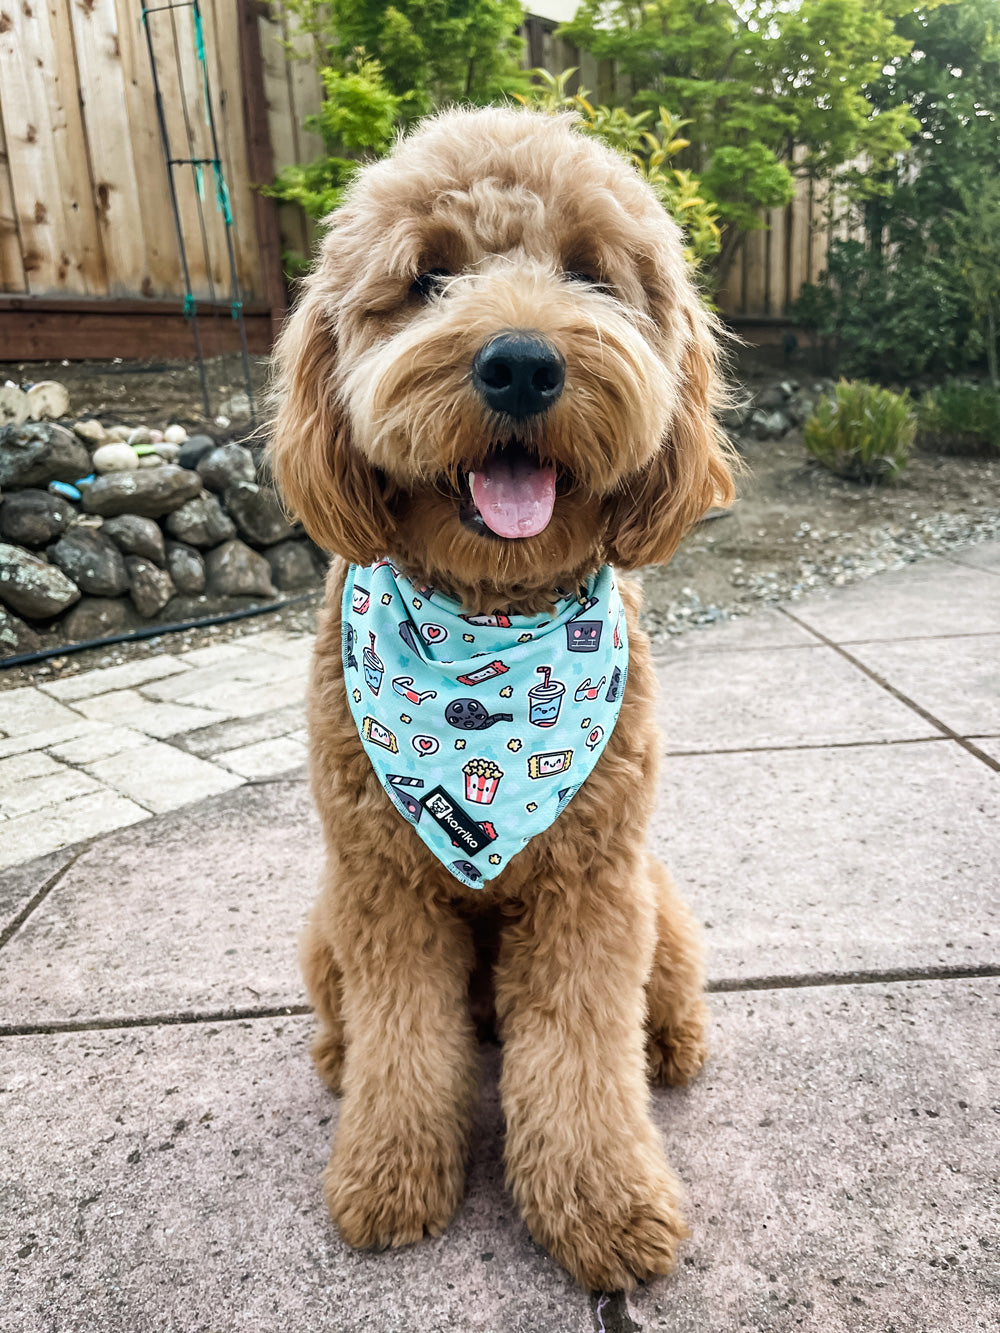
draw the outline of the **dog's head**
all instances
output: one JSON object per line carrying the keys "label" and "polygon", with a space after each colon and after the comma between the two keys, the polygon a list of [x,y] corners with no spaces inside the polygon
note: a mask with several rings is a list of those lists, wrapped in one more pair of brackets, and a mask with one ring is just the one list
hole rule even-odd
{"label": "dog's head", "polygon": [[363,169],[333,221],[317,264],[278,344],[278,409],[271,451],[283,497],[319,544],[361,565],[388,554],[419,579],[449,591],[479,610],[543,604],[556,586],[568,587],[609,559],[625,569],[667,560],[688,528],[713,504],[733,498],[725,446],[713,419],[717,350],[714,322],[700,302],[685,268],[679,229],[627,161],[574,128],[571,118],[509,109],[449,112],[426,122],[387,159]]}

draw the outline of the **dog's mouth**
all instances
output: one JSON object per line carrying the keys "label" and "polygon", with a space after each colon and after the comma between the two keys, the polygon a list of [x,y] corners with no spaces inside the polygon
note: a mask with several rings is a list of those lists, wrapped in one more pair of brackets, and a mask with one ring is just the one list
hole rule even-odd
{"label": "dog's mouth", "polygon": [[552,517],[556,493],[556,468],[543,462],[520,443],[513,441],[491,449],[483,462],[467,474],[467,493],[463,492],[460,514],[462,522],[474,531],[510,539],[532,537],[544,531]]}

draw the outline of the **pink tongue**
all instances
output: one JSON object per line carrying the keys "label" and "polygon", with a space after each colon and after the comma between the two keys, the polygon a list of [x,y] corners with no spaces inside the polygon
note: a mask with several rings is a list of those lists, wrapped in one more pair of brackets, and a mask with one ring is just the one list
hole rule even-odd
{"label": "pink tongue", "polygon": [[555,497],[555,470],[551,467],[539,467],[524,457],[499,455],[486,462],[481,471],[470,473],[470,485],[474,502],[483,520],[495,534],[509,538],[522,538],[536,535],[544,530],[552,516]]}

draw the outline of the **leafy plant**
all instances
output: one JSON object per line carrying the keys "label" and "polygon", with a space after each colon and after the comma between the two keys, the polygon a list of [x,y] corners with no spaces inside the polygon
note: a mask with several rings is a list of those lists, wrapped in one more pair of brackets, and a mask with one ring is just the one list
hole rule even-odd
{"label": "leafy plant", "polygon": [[803,427],[805,447],[816,460],[839,476],[858,481],[878,482],[890,479],[899,474],[907,463],[916,425],[909,394],[900,395],[866,382],[839,381],[833,398],[823,397]]}
{"label": "leafy plant", "polygon": [[952,382],[938,387],[921,399],[916,410],[920,444],[955,453],[982,453],[1000,451],[1000,392],[982,385]]}
{"label": "leafy plant", "polygon": [[570,110],[578,115],[582,129],[628,157],[651,186],[662,204],[681,226],[687,238],[686,257],[694,267],[700,266],[719,252],[721,240],[717,208],[704,197],[698,180],[691,171],[677,169],[671,163],[691,142],[680,134],[690,122],[676,118],[665,106],[658,107],[655,123],[652,110],[631,114],[622,106],[592,105],[588,91],[583,89],[571,94],[566,87],[577,71],[571,67],[557,76],[541,68],[530,72],[537,81],[528,91],[516,96],[522,104],[546,111]]}
{"label": "leafy plant", "polygon": [[667,105],[694,127],[690,143],[677,166],[698,176],[705,197],[717,206],[723,239],[716,267],[724,275],[744,232],[764,226],[763,212],[792,201],[797,177],[822,178],[864,154],[867,168],[850,178],[855,191],[865,196],[882,188],[881,175],[905,148],[916,124],[903,96],[885,99],[875,108],[867,95],[883,69],[906,54],[913,41],[894,29],[894,15],[912,10],[912,0],[799,0],[790,6],[769,0],[715,0],[585,0],[571,22],[560,27],[559,34],[602,61],[614,61],[616,98],[624,87],[629,112]]}

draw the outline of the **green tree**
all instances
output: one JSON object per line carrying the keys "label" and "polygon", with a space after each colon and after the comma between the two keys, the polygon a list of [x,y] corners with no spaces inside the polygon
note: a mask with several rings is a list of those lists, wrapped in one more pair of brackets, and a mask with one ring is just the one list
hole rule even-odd
{"label": "green tree", "polygon": [[724,233],[718,268],[724,273],[745,231],[764,226],[763,211],[788,203],[794,195],[796,177],[824,177],[863,153],[876,173],[906,147],[915,124],[903,99],[875,108],[867,93],[888,62],[905,54],[909,41],[894,28],[894,16],[911,5],[905,0],[802,0],[794,6],[771,0],[585,0],[572,22],[560,28],[560,34],[599,59],[611,60],[633,110],[666,105],[693,126],[690,146],[677,165],[695,170],[708,197],[717,205]]}

